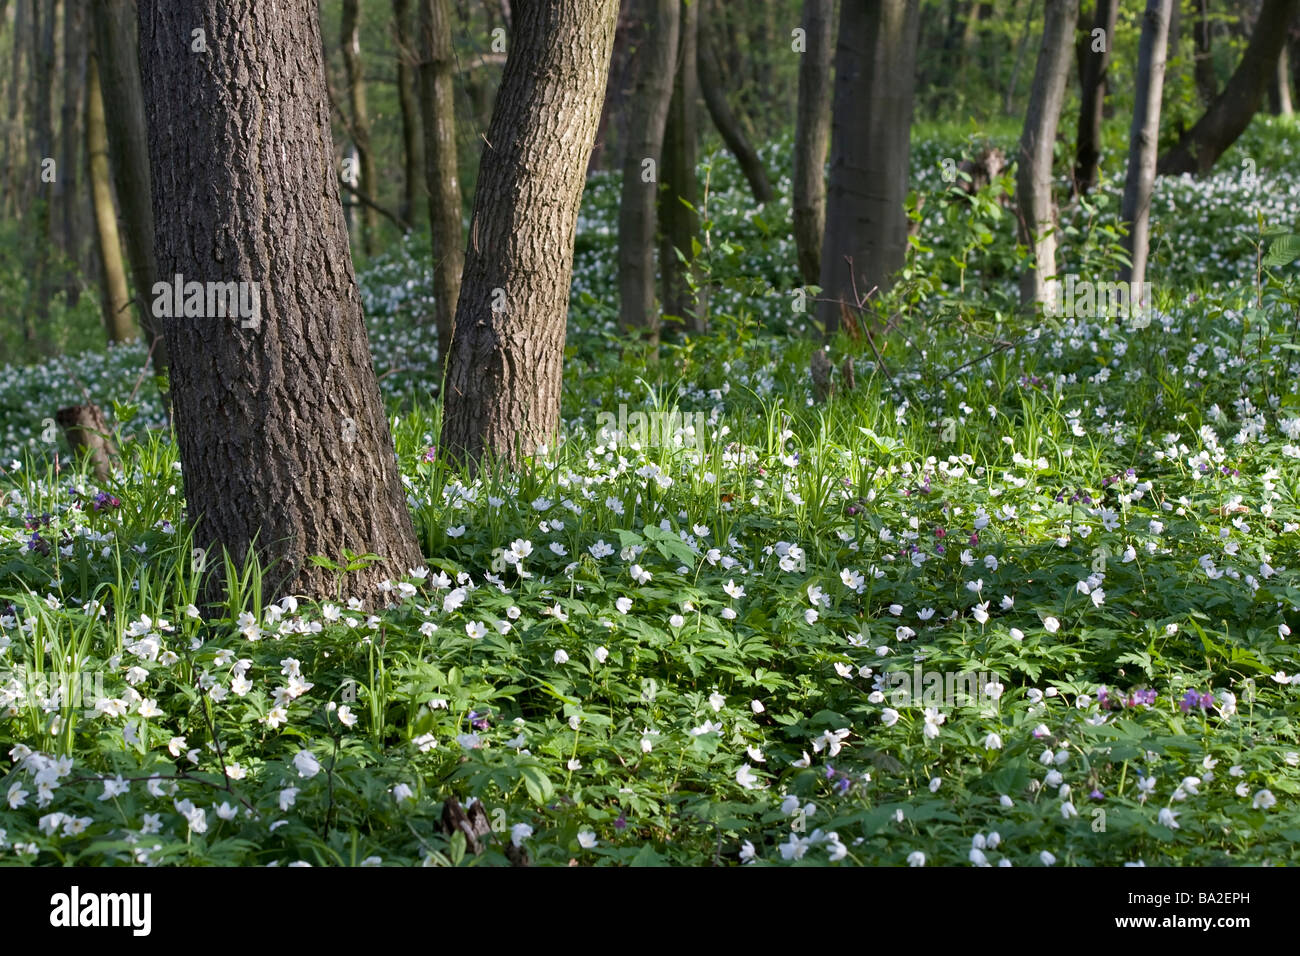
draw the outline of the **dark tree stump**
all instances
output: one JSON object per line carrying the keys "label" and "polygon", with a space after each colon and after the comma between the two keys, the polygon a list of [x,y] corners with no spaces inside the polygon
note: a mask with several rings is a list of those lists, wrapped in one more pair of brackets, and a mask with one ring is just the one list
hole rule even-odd
{"label": "dark tree stump", "polygon": [[68,406],[56,412],[55,420],[62,429],[74,456],[87,455],[90,459],[95,480],[102,483],[108,480],[118,459],[118,451],[112,439],[111,434],[100,408],[94,404]]}

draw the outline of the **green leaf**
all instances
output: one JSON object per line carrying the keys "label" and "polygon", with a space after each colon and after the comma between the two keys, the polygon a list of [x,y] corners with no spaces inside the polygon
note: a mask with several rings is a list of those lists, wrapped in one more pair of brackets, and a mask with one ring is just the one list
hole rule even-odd
{"label": "green leaf", "polygon": [[1300,235],[1289,234],[1280,237],[1273,242],[1263,260],[1263,266],[1267,268],[1274,268],[1289,264],[1300,256]]}

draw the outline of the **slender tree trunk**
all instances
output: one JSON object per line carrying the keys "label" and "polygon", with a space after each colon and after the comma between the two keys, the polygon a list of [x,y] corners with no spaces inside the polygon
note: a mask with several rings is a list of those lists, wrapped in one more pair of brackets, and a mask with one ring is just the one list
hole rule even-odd
{"label": "slender tree trunk", "polygon": [[894,274],[905,262],[908,220],[905,212],[920,4],[915,0],[886,0],[863,5],[845,0],[842,4],[836,61],[826,225],[821,265],[822,296],[817,314],[828,337],[834,334],[849,315],[875,291],[886,292],[892,284]]}
{"label": "slender tree trunk", "polygon": [[[765,130],[770,128],[775,96],[772,65],[776,50],[775,29],[776,5],[774,0],[753,0],[746,5],[750,28],[750,46],[749,55],[753,78],[752,101],[757,108],[753,111],[759,127]],[[710,58],[717,65],[714,71],[719,77],[716,96],[721,99],[724,86],[721,77],[722,70],[716,48],[712,45],[720,40],[717,29],[707,29],[702,25],[700,30],[705,34],[698,43],[697,57]],[[701,23],[716,24],[715,12],[708,10],[709,6],[718,7],[707,0],[696,0],[703,5]],[[715,107],[709,103],[709,83],[701,63],[700,84],[711,114]],[[723,0],[734,4],[738,0]],[[733,35],[731,42],[735,43],[737,38]]]}
{"label": "slender tree trunk", "polygon": [[630,64],[632,85],[623,164],[619,221],[619,282],[622,325],[625,331],[642,333],[651,344],[658,341],[660,321],[655,305],[655,259],[656,207],[665,127],[671,98],[680,27],[680,0],[636,0],[633,14],[641,26]]}
{"label": "slender tree trunk", "polygon": [[606,161],[607,134],[613,117],[620,115],[624,102],[624,95],[628,82],[630,52],[630,36],[634,27],[633,9],[637,0],[620,0],[620,7],[605,97],[597,129],[595,142],[588,165],[588,175],[600,169]]}
{"label": "slender tree trunk", "polygon": [[[340,43],[347,81],[351,118],[351,131],[356,149],[360,180],[359,189],[373,200],[378,200],[378,185],[372,148],[364,71],[359,39],[360,17],[360,0],[342,0]],[[378,215],[373,208],[363,204],[360,212],[363,249],[368,256],[373,254]]]}
{"label": "slender tree trunk", "polygon": [[[54,118],[55,42],[59,0],[38,0],[33,6],[33,23],[36,40],[32,73],[34,142],[38,169],[48,160],[55,160]],[[39,253],[31,263],[30,273],[34,292],[28,336],[29,341],[43,352],[49,350],[48,321],[48,307],[54,293],[53,274],[48,256]],[[36,223],[37,249],[49,247],[56,235],[54,228],[54,183],[46,183],[42,177],[42,206]],[[56,162],[54,169],[56,178],[58,173]]]}
{"label": "slender tree trunk", "polygon": [[444,403],[442,454],[476,467],[485,455],[512,465],[555,439],[559,421],[561,377],[577,215],[608,74],[619,0],[555,0],[514,4],[512,42],[481,163]]}
{"label": "slender tree trunk", "polygon": [[1179,143],[1160,158],[1156,171],[1161,175],[1177,175],[1183,173],[1206,174],[1222,154],[1239,137],[1261,105],[1270,79],[1274,74],[1278,57],[1287,37],[1288,28],[1300,4],[1300,0],[1264,0],[1258,19],[1240,63],[1227,85],[1192,129],[1183,135]]}
{"label": "slender tree trunk", "polygon": [[[1008,115],[1012,115],[1014,111],[1014,99],[1022,66],[1029,44],[1032,23],[1035,11],[1035,0],[1030,0],[1026,11],[1026,15],[1017,49],[1016,56],[1004,100],[1004,112]],[[1019,0],[1014,10],[1019,11]]]}
{"label": "slender tree trunk", "polygon": [[[355,596],[367,603],[379,600],[382,581],[401,576],[421,560],[369,351],[334,167],[316,0],[234,5],[221,0],[140,0],[140,52],[149,136],[158,264],[162,275],[189,282],[242,283],[237,317],[203,306],[163,321],[172,359],[171,386],[176,431],[195,543],[217,566],[223,546],[240,565],[254,546],[266,570],[264,595]],[[337,562],[345,550],[379,559],[338,582],[336,572],[308,561],[318,555]],[[194,23],[205,26],[207,53],[191,52]],[[257,309],[243,309],[246,289]],[[164,284],[158,305],[173,294]],[[215,578],[207,594],[219,594]]]}
{"label": "slender tree trunk", "polygon": [[26,127],[24,109],[26,101],[24,75],[21,68],[22,63],[21,48],[27,32],[26,16],[28,7],[26,0],[18,0],[15,4],[12,43],[11,77],[8,90],[6,146],[3,171],[5,175],[5,194],[2,198],[4,213],[15,218],[21,218],[25,205],[24,198],[30,196],[34,190],[19,187],[26,175],[30,177],[31,169],[27,165]]}
{"label": "slender tree trunk", "polygon": [[441,386],[447,358],[451,350],[465,258],[454,102],[454,67],[451,37],[451,21],[447,0],[419,0],[420,59],[418,75],[424,134],[425,180],[428,191],[434,274],[435,321],[438,339],[438,361],[435,373]]}
{"label": "slender tree trunk", "polygon": [[1129,225],[1129,233],[1124,242],[1131,259],[1131,267],[1121,270],[1120,279],[1140,286],[1144,282],[1149,248],[1150,206],[1155,179],[1162,94],[1173,0],[1148,0],[1142,26],[1126,186],[1121,207],[1121,221]]}
{"label": "slender tree trunk", "polygon": [[1288,116],[1293,115],[1293,109],[1291,91],[1291,69],[1289,59],[1288,46],[1284,43],[1279,53],[1275,73],[1268,90],[1270,111],[1273,115]]}
{"label": "slender tree trunk", "polygon": [[1197,16],[1193,29],[1195,54],[1194,75],[1196,87],[1203,106],[1207,107],[1214,101],[1217,91],[1217,80],[1215,72],[1213,53],[1213,25],[1210,19],[1210,0],[1193,0]]}
{"label": "slender tree trunk", "polygon": [[[698,241],[700,196],[697,176],[698,100],[699,94],[697,53],[699,14],[699,0],[682,0],[678,51],[672,98],[665,130],[662,162],[659,170],[664,184],[659,193],[658,215],[661,237],[660,262],[663,289],[662,298],[664,314],[680,318],[689,331],[702,332],[707,328],[707,296],[702,288],[692,292],[688,278],[693,275],[693,246]],[[682,263],[675,250],[679,250],[692,264]]]}
{"label": "slender tree trunk", "polygon": [[100,87],[97,55],[91,50],[86,75],[86,146],[88,174],[101,270],[101,290],[103,317],[108,338],[112,342],[124,342],[133,339],[136,333],[131,319],[130,302],[111,184],[105,111]]}
{"label": "slender tree trunk", "polygon": [[[715,45],[716,37],[712,30],[705,27],[701,25],[704,42],[697,43],[697,65],[700,88],[710,116],[728,148],[736,159],[758,203],[768,203],[774,195],[761,159],[744,134],[725,97]],[[712,13],[712,5],[706,0],[693,0],[703,6],[702,16],[706,17]]]}
{"label": "slender tree trunk", "polygon": [[80,285],[75,272],[75,265],[81,261],[80,249],[83,237],[82,223],[79,214],[82,208],[78,186],[78,158],[85,141],[80,119],[84,110],[84,89],[86,66],[86,19],[83,3],[76,0],[65,0],[64,15],[63,95],[59,136],[58,177],[54,191],[55,204],[59,217],[59,243],[70,263],[63,291],[68,305],[74,304],[80,293]]}
{"label": "slender tree trunk", "polygon": [[1074,173],[1074,190],[1077,196],[1087,194],[1095,187],[1098,179],[1104,102],[1107,88],[1107,71],[1118,11],[1118,0],[1096,0],[1091,27],[1080,36],[1077,47],[1080,67],[1081,96],[1078,124],[1076,158]]}
{"label": "slender tree trunk", "polygon": [[413,225],[420,180],[420,120],[412,66],[416,61],[413,49],[407,38],[411,35],[410,0],[392,0],[394,19],[394,40],[397,52],[396,61],[396,82],[401,122],[401,132],[403,151],[403,191],[398,218]]}
{"label": "slender tree trunk", "polygon": [[797,117],[796,121],[792,185],[793,230],[800,272],[805,285],[816,285],[820,280],[821,249],[826,215],[826,190],[825,163],[830,137],[834,24],[833,19],[834,0],[804,0],[802,22],[806,47],[800,56]]}
{"label": "slender tree trunk", "polygon": [[155,240],[149,162],[149,146],[139,60],[136,0],[90,0],[91,41],[97,52],[101,89],[107,112],[115,119],[108,127],[109,162],[125,232],[125,247],[131,270],[140,327],[151,350],[151,361],[156,372],[163,373],[168,365],[167,346],[151,308],[151,289],[160,278],[154,254]]}
{"label": "slender tree trunk", "polygon": [[1025,308],[1048,301],[1050,280],[1056,275],[1056,206],[1052,192],[1053,151],[1069,73],[1073,34],[1077,17],[1078,0],[1046,0],[1045,24],[1025,121],[1020,141],[1017,174],[1017,199],[1020,239],[1032,252],[1032,263],[1021,276],[1021,303]]}

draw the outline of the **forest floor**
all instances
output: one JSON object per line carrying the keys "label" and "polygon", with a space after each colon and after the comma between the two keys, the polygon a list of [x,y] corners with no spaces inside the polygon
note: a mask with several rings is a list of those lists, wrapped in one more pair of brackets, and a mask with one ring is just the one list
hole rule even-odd
{"label": "forest floor", "polygon": [[[303,865],[503,864],[512,845],[535,863],[1218,864],[1300,863],[1300,547],[1300,289],[1295,264],[1264,268],[1268,227],[1291,227],[1300,198],[1293,128],[1258,120],[1212,178],[1158,183],[1150,317],[1015,318],[1015,227],[993,191],[974,203],[943,198],[942,161],[966,146],[951,134],[916,142],[913,179],[929,194],[919,240],[892,301],[893,329],[842,337],[835,355],[853,362],[853,388],[837,368],[831,400],[816,401],[809,377],[811,304],[797,288],[787,199],[756,211],[725,157],[712,169],[703,270],[710,283],[711,334],[664,345],[657,366],[621,353],[612,270],[618,183],[600,175],[588,189],[578,240],[560,443],[512,477],[470,480],[430,458],[440,424],[430,379],[427,248],[412,240],[360,271],[374,354],[426,563],[396,581],[382,613],[263,592],[251,566],[221,620],[200,621],[177,456],[136,344],[7,371],[0,379],[0,611],[0,862]],[[114,413],[125,470],[101,486],[70,465],[46,419],[87,395]],[[1117,182],[1063,211],[1063,263],[1084,282],[1109,280],[1116,261]],[[441,826],[446,802],[482,804],[481,854]]]}

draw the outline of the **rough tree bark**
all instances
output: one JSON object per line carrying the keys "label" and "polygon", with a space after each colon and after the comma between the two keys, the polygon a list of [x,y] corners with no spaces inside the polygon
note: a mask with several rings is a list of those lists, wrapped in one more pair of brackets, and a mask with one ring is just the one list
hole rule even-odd
{"label": "rough tree bark", "polygon": [[[371,139],[364,72],[359,40],[360,14],[360,0],[342,0],[340,27],[340,44],[347,82],[350,117],[349,128],[357,154],[359,178],[358,189],[375,201],[379,199]],[[378,215],[373,207],[363,204],[360,212],[361,220],[362,246],[367,256],[373,254]]]}
{"label": "rough tree bark", "polygon": [[90,0],[91,38],[97,52],[101,91],[107,113],[115,120],[108,127],[109,162],[124,228],[124,243],[133,281],[140,327],[150,348],[154,371],[164,372],[168,364],[167,347],[151,308],[153,284],[160,279],[154,254],[154,228],[146,122],[138,52],[136,0]]}
{"label": "rough tree bark", "polygon": [[1121,207],[1121,220],[1130,227],[1123,243],[1131,258],[1131,266],[1120,271],[1120,279],[1140,285],[1145,280],[1150,228],[1150,206],[1155,178],[1162,96],[1171,16],[1174,0],[1148,0],[1142,26],[1126,185]]}
{"label": "rough tree bark", "polygon": [[619,0],[536,0],[513,5],[513,39],[481,160],[463,282],[447,376],[441,443],[443,456],[477,467],[485,455],[512,465],[554,439],[559,419],[561,378],[576,221],[602,102],[615,31]]}
{"label": "rough tree bark", "polygon": [[91,48],[86,75],[86,139],[87,179],[90,187],[99,261],[101,269],[101,298],[103,317],[109,342],[125,342],[135,337],[135,329],[131,320],[130,301],[120,242],[110,176],[105,112],[101,91],[96,53]]}
{"label": "rough tree bark", "polygon": [[698,241],[700,196],[697,175],[698,100],[699,94],[697,53],[699,14],[699,0],[682,0],[678,49],[672,96],[665,131],[662,162],[659,170],[663,184],[658,196],[658,215],[661,238],[660,260],[663,312],[682,320],[689,331],[703,332],[707,327],[707,297],[703,288],[692,292],[688,278],[690,267],[679,259],[675,250],[692,260],[693,243]]}
{"label": "rough tree bark", "polygon": [[[1074,172],[1074,191],[1076,195],[1085,195],[1095,187],[1098,179],[1104,101],[1107,88],[1107,70],[1114,39],[1119,0],[1096,0],[1095,9],[1090,28],[1084,30],[1077,42],[1081,94],[1077,134],[1076,158]],[[1103,30],[1102,37],[1094,37],[1095,30]]]}
{"label": "rough tree bark", "polygon": [[836,59],[830,166],[820,284],[823,291],[817,315],[828,338],[840,328],[842,320],[875,290],[886,291],[892,283],[892,274],[904,265],[907,243],[906,200],[920,3],[915,0],[881,0],[869,4],[842,2]]}
{"label": "rough tree bark", "polygon": [[[257,320],[204,315],[163,319],[171,354],[174,419],[196,548],[225,547],[241,563],[254,545],[266,570],[264,593],[335,597],[337,588],[370,604],[381,595],[379,583],[419,563],[420,557],[371,360],[334,167],[316,0],[236,5],[220,0],[141,0],[140,52],[149,136],[157,260],[161,274],[188,282],[248,282],[259,307]],[[307,560],[317,554],[338,562],[344,549],[380,558],[336,584],[336,573]],[[205,29],[206,53],[191,52],[196,23]],[[212,579],[207,594],[216,598],[220,582]]]}
{"label": "rough tree bark", "polygon": [[826,189],[825,166],[830,134],[834,23],[833,18],[834,0],[804,0],[802,20],[805,48],[800,57],[792,184],[793,230],[800,273],[805,284],[816,285],[820,279],[821,248],[826,214]]}
{"label": "rough tree bark", "polygon": [[1158,175],[1175,175],[1186,173],[1205,174],[1241,134],[1262,104],[1269,80],[1274,74],[1278,57],[1287,38],[1289,25],[1300,7],[1300,0],[1264,0],[1254,29],[1240,63],[1225,87],[1193,128],[1185,133],[1178,144],[1160,158],[1157,168]]}
{"label": "rough tree bark", "polygon": [[1063,105],[1073,46],[1072,42],[1077,16],[1078,0],[1046,0],[1045,23],[1024,125],[1019,145],[1016,189],[1019,238],[1031,251],[1032,262],[1020,278],[1021,304],[1026,308],[1049,301],[1049,282],[1056,274],[1056,207],[1052,191],[1052,173],[1054,142]]}
{"label": "rough tree bark", "polygon": [[636,35],[630,61],[631,79],[623,163],[619,221],[619,284],[622,326],[625,331],[642,333],[649,343],[657,343],[660,323],[655,301],[655,258],[656,210],[665,127],[672,93],[680,24],[680,0],[635,0],[633,15],[642,28]]}
{"label": "rough tree bark", "polygon": [[454,99],[454,63],[448,0],[419,0],[419,52],[418,77],[424,139],[425,169],[434,271],[435,322],[438,340],[438,360],[435,373],[440,386],[451,349],[465,257],[462,218],[462,197],[459,178]]}
{"label": "rough tree bark", "polygon": [[420,121],[415,85],[412,75],[412,65],[416,62],[415,55],[407,39],[411,31],[410,0],[392,0],[393,14],[393,36],[396,49],[396,82],[401,123],[401,137],[403,149],[403,191],[398,218],[407,223],[413,223],[420,181],[420,157],[419,153]]}
{"label": "rough tree bark", "polygon": [[766,171],[756,151],[745,135],[725,96],[716,47],[717,35],[709,26],[713,5],[707,0],[693,0],[702,5],[700,31],[702,35],[696,46],[699,84],[709,115],[729,150],[736,159],[757,201],[761,204],[770,201],[774,196]]}

